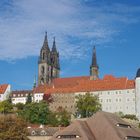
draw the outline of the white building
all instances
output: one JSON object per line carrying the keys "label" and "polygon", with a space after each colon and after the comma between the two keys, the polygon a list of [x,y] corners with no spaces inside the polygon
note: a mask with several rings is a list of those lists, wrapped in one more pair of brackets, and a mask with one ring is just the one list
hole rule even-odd
{"label": "white building", "polygon": [[137,93],[136,93],[138,89],[136,91],[135,86],[135,80],[130,80],[126,77],[123,77],[117,78],[111,75],[107,75],[102,79],[90,80],[89,76],[78,77],[64,78],[57,78],[53,80],[52,84],[48,85],[41,85],[36,88],[37,89],[35,93],[34,92],[35,99],[34,97],[35,101],[43,100],[42,99],[43,93],[52,95],[54,101],[50,105],[51,109],[55,111],[56,110],[60,107],[62,107],[73,113],[74,113],[75,109],[75,101],[76,103],[75,96],[76,96],[80,94],[84,94],[88,92],[94,95],[98,95],[100,103],[101,103],[103,111],[115,113],[113,112],[122,112],[125,114],[136,114],[136,110],[137,106],[136,101]]}
{"label": "white building", "polygon": [[0,85],[0,101],[4,101],[4,100],[8,99],[9,96],[11,92],[11,86],[8,84],[4,84]]}
{"label": "white building", "polygon": [[32,97],[32,102],[33,100],[33,94],[32,90],[22,90],[18,91],[12,91],[11,97],[12,99],[12,103],[14,104],[21,103],[25,104],[27,100],[28,95],[30,94]]}

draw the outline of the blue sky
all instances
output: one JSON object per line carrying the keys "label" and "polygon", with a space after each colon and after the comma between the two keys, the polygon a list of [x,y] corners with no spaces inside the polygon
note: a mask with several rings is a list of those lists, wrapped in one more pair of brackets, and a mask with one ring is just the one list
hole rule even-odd
{"label": "blue sky", "polygon": [[0,0],[0,72],[0,83],[9,83],[12,85],[12,89],[32,89],[34,77],[38,72],[38,56],[44,40],[45,31],[49,32],[48,33],[49,46],[52,47],[53,36],[56,36],[56,44],[60,54],[61,73],[61,77],[79,76],[84,75],[89,75],[89,69],[91,62],[92,49],[95,44],[96,46],[98,64],[100,69],[99,72],[101,78],[106,74],[112,74],[118,77],[122,76],[126,76],[131,79],[134,79],[137,70],[140,66],[140,0],[131,1],[133,0],[59,0]]}

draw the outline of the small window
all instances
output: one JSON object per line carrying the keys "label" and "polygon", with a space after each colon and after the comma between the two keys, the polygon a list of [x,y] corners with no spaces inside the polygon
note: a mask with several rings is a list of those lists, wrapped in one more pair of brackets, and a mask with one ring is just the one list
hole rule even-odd
{"label": "small window", "polygon": [[32,136],[35,136],[36,134],[35,130],[34,132],[33,130],[31,133]]}
{"label": "small window", "polygon": [[128,136],[126,137],[125,138],[125,139],[130,140],[140,140],[140,137]]}
{"label": "small window", "polygon": [[127,128],[131,128],[131,126],[130,125],[118,123],[117,126],[120,127]]}
{"label": "small window", "polygon": [[75,138],[80,138],[80,136],[76,135],[60,135],[55,138],[62,139]]}
{"label": "small window", "polygon": [[48,135],[47,134],[45,130],[44,130],[42,130],[40,134],[42,136]]}

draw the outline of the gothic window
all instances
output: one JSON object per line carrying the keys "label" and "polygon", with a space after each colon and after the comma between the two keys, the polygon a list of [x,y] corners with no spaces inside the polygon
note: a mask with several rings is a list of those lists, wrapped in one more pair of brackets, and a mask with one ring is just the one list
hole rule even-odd
{"label": "gothic window", "polygon": [[44,78],[41,78],[41,84],[44,84]]}
{"label": "gothic window", "polygon": [[41,69],[41,73],[44,74],[45,70],[44,66],[42,66]]}
{"label": "gothic window", "polygon": [[43,51],[42,55],[42,59],[45,60],[45,53]]}

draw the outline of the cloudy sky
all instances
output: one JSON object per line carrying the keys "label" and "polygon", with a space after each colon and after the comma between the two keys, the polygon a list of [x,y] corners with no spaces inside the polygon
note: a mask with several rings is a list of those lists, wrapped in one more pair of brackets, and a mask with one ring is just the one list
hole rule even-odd
{"label": "cloudy sky", "polygon": [[118,77],[122,76],[126,76],[131,79],[135,78],[135,74],[140,65],[140,0],[131,1],[133,0],[59,0],[0,0],[0,72],[0,83],[9,83],[12,85],[12,89],[30,89],[33,85],[34,76],[38,74],[38,56],[44,40],[45,31],[49,32],[48,33],[49,46],[52,47],[53,36],[56,36],[56,42],[60,55],[61,73],[61,77],[79,76],[84,75],[89,75],[89,69],[91,62],[92,49],[94,45],[96,46],[97,58],[100,70],[100,79],[106,74],[112,74]]}

